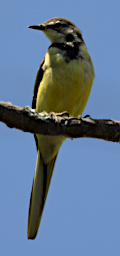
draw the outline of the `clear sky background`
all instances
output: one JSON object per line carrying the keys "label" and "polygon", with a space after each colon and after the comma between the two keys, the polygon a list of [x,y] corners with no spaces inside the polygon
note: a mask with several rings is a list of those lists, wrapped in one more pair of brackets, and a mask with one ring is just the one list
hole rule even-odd
{"label": "clear sky background", "polygon": [[[5,256],[9,255],[16,256],[26,255],[33,256],[44,255],[71,256],[75,255],[88,256],[120,256],[120,144],[93,139],[76,139],[72,140],[68,139],[61,147],[55,168],[44,211],[38,235],[35,241],[27,241],[27,226],[29,202],[32,184],[36,161],[36,150],[33,135],[9,128],[0,122],[0,255]],[[109,118],[120,120],[120,0],[84,0],[64,1],[50,0],[43,1],[19,0],[5,0],[0,2],[0,100],[5,101],[9,101],[16,105],[21,106],[31,105],[33,88],[37,70],[46,51],[50,43],[43,33],[38,31],[34,31],[27,28],[28,25],[39,24],[50,18],[57,16],[66,17],[75,23],[83,32],[83,37],[93,61],[96,75],[89,100],[85,109],[83,115],[89,114],[94,118]]]}

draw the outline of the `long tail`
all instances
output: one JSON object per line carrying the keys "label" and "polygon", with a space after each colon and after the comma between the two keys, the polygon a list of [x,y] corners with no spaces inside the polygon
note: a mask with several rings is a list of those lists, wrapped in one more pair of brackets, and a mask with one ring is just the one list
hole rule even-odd
{"label": "long tail", "polygon": [[44,164],[42,157],[38,149],[36,168],[33,182],[31,195],[30,202],[29,210],[28,227],[28,239],[33,239],[36,237],[38,230],[44,207],[46,198],[50,183],[54,167],[57,156],[56,154],[55,158],[48,164]]}

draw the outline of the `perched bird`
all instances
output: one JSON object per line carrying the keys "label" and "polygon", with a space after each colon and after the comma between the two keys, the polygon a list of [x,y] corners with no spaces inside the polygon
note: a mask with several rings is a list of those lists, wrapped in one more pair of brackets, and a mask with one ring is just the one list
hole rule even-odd
{"label": "perched bird", "polygon": [[[29,28],[36,29],[44,32],[51,42],[51,44],[46,53],[38,70],[34,88],[32,106],[38,112],[46,111],[47,113],[52,112],[60,112],[67,111],[70,115],[75,117],[82,114],[88,99],[93,81],[94,77],[94,69],[92,61],[86,47],[80,30],[72,22],[67,19],[58,17],[50,19],[39,25],[35,25],[29,26]],[[64,139],[63,137],[44,136],[35,134],[35,138],[37,149],[37,160],[31,195],[30,201],[28,225],[28,239],[33,239],[36,237],[41,219],[52,175],[59,149]]]}

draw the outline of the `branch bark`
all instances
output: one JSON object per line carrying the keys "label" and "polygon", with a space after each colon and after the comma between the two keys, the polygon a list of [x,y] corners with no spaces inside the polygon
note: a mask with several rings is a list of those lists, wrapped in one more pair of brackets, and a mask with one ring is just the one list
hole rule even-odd
{"label": "branch bark", "polygon": [[86,117],[82,118],[80,116],[76,118],[69,116],[68,112],[62,113],[52,113],[48,114],[44,112],[38,114],[37,112],[29,107],[28,106],[24,108],[13,105],[9,102],[6,103],[1,101],[0,104],[0,121],[4,122],[8,127],[12,128],[16,128],[21,130],[25,132],[35,133],[44,135],[57,136],[62,136],[72,138],[86,137],[103,139],[108,141],[119,142],[120,140],[120,121],[111,120],[106,119],[102,120],[89,118]]}

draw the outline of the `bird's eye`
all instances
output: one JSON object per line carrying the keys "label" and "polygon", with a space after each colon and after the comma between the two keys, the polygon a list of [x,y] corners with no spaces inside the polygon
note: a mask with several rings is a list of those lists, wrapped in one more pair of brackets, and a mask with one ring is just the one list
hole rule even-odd
{"label": "bird's eye", "polygon": [[74,37],[71,33],[66,36],[66,41],[69,42],[74,40]]}
{"label": "bird's eye", "polygon": [[61,23],[57,22],[59,23],[57,23],[54,25],[56,29],[59,29],[61,27]]}

